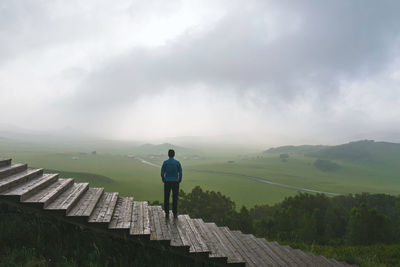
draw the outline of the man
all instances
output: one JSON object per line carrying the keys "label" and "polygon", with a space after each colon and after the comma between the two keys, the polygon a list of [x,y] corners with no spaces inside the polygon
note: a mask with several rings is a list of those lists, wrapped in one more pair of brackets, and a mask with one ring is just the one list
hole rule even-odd
{"label": "man", "polygon": [[177,210],[177,203],[178,199],[179,185],[182,179],[182,168],[180,162],[174,159],[175,153],[171,148],[168,152],[169,159],[164,161],[161,170],[161,176],[164,183],[164,209],[167,220],[169,217],[169,203],[170,193],[172,189],[172,195],[173,199],[172,208],[174,218],[177,218],[178,215]]}

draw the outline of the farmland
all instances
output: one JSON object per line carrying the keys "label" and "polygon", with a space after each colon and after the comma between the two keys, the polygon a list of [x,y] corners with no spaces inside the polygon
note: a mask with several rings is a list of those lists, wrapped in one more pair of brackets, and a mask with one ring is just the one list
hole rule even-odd
{"label": "farmland", "polygon": [[[163,189],[158,167],[166,157],[162,154],[170,147],[174,147],[177,152],[177,158],[183,165],[184,177],[180,188],[188,192],[198,184],[205,190],[219,191],[228,196],[239,205],[244,205],[251,207],[257,204],[272,204],[282,201],[285,197],[297,194],[298,188],[323,191],[338,194],[358,193],[362,192],[400,194],[400,165],[395,153],[389,158],[380,155],[383,161],[353,161],[346,159],[334,159],[340,168],[334,171],[322,171],[314,166],[316,158],[296,152],[288,152],[289,158],[284,160],[279,157],[279,153],[237,153],[220,151],[207,151],[178,147],[167,144],[159,145],[138,145],[134,143],[128,143],[111,141],[43,142],[25,142],[7,139],[0,139],[0,157],[12,157],[15,162],[26,162],[32,167],[41,167],[53,172],[59,172],[62,177],[73,177],[78,181],[88,181],[93,186],[105,187],[106,191],[116,191],[123,195],[133,195],[136,200],[161,200],[163,195]],[[264,183],[259,180],[265,180],[271,183]]]}

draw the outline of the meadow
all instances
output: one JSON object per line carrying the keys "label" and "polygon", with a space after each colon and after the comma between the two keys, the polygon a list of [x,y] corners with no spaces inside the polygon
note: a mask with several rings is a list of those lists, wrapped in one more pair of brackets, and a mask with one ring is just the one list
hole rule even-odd
{"label": "meadow", "polygon": [[[344,160],[335,161],[342,166],[338,171],[326,172],[317,169],[313,164],[316,159],[299,153],[291,153],[289,158],[283,161],[278,154],[254,153],[247,154],[218,151],[210,151],[206,152],[199,150],[174,147],[177,152],[177,158],[183,165],[184,175],[181,189],[187,192],[198,185],[207,190],[219,191],[237,203],[238,208],[242,205],[249,207],[259,204],[273,204],[282,201],[285,197],[296,195],[299,190],[260,182],[256,179],[262,179],[286,185],[339,194],[359,193],[364,192],[400,195],[400,165],[397,158],[386,159],[381,162],[359,162]],[[146,200],[151,201],[162,200],[163,192],[159,168],[170,145],[166,144],[157,146],[147,145],[139,146],[135,143],[108,141],[90,141],[48,142],[44,141],[28,142],[6,139],[0,139],[0,157],[11,157],[14,162],[26,162],[31,167],[39,167],[44,168],[50,172],[59,172],[61,177],[72,177],[81,182],[86,181],[92,186],[104,187],[109,192],[115,191],[125,196],[129,195],[138,200]],[[155,165],[145,164],[142,159]]]}

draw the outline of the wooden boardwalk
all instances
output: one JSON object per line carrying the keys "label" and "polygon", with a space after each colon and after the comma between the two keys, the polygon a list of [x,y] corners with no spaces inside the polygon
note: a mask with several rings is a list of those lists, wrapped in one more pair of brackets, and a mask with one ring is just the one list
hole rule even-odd
{"label": "wooden boardwalk", "polygon": [[36,209],[59,217],[68,222],[122,236],[135,239],[150,245],[155,244],[162,245],[179,254],[217,265],[263,266],[350,266],[349,264],[309,253],[273,242],[237,231],[231,231],[228,227],[218,226],[214,223],[205,222],[201,219],[193,219],[186,215],[179,215],[177,219],[173,218],[172,213],[167,220],[161,206],[150,206],[144,201],[134,201],[133,197],[122,197],[116,192],[104,192],[104,188],[91,188],[88,183],[75,183],[72,178],[59,178],[59,174],[45,174],[42,169],[29,169],[27,164],[12,164],[10,159],[0,159],[0,200],[17,205]]}

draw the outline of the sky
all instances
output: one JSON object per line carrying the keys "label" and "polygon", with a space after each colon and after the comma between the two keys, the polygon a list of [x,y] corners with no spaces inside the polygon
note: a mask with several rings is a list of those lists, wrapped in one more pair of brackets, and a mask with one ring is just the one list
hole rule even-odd
{"label": "sky", "polygon": [[51,0],[1,0],[0,6],[0,127],[14,127],[45,132],[69,130],[75,132],[102,138],[125,140],[159,140],[183,136],[203,137],[221,141],[255,145],[339,143],[359,139],[379,139],[400,143],[400,1],[340,0],[271,1],[267,0],[187,1],[73,0],[67,1]]}

